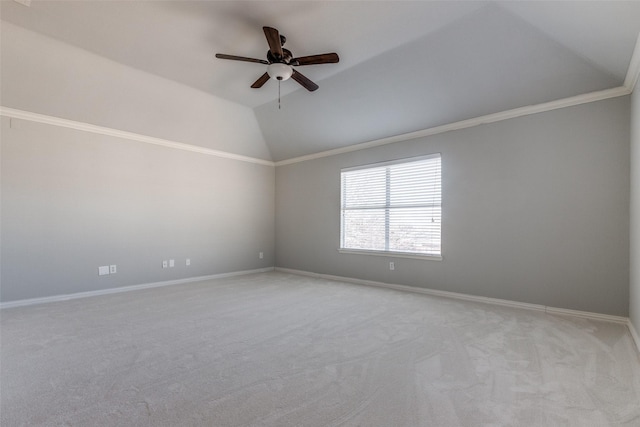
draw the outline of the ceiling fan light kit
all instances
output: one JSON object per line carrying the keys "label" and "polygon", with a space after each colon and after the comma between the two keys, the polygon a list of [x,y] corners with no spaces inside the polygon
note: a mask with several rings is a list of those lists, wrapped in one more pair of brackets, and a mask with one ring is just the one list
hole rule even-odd
{"label": "ceiling fan light kit", "polygon": [[300,66],[331,63],[335,63],[339,62],[339,56],[335,53],[328,53],[295,58],[289,50],[282,48],[287,39],[279,34],[278,30],[274,28],[264,26],[263,30],[269,46],[266,60],[217,53],[215,58],[257,63],[267,65],[267,69],[265,73],[256,80],[251,86],[253,88],[261,88],[268,80],[273,79],[279,82],[288,80],[290,77],[310,92],[314,91],[318,89],[318,85],[293,68]]}
{"label": "ceiling fan light kit", "polygon": [[275,80],[284,81],[288,80],[293,74],[293,70],[291,66],[283,63],[273,63],[268,65],[267,70],[268,75]]}

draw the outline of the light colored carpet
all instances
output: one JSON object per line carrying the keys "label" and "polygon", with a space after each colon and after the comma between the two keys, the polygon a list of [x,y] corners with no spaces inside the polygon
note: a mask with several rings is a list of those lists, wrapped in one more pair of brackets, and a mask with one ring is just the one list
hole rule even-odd
{"label": "light colored carpet", "polygon": [[1,314],[1,426],[536,426],[640,426],[640,361],[626,327],[622,325],[361,286],[278,273],[254,275],[3,310]]}

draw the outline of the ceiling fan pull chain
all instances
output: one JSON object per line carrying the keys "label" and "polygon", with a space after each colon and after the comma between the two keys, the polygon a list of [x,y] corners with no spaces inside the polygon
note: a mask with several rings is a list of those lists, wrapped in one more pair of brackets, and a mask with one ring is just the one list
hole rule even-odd
{"label": "ceiling fan pull chain", "polygon": [[280,90],[281,80],[278,80],[278,108],[281,109],[281,101]]}

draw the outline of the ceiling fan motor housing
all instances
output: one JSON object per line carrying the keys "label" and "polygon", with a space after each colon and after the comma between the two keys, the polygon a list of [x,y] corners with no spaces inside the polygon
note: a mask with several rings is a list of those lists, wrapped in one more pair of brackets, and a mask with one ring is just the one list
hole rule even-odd
{"label": "ceiling fan motor housing", "polygon": [[271,63],[284,63],[289,64],[291,60],[293,57],[292,52],[287,49],[282,48],[283,54],[284,55],[280,56],[277,54],[272,53],[271,50],[267,51],[267,60]]}

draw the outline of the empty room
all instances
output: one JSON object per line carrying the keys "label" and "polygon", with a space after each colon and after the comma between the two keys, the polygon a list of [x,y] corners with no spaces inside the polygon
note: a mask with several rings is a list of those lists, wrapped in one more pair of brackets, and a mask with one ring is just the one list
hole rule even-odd
{"label": "empty room", "polygon": [[0,426],[435,426],[640,426],[640,1],[236,1],[0,0]]}

